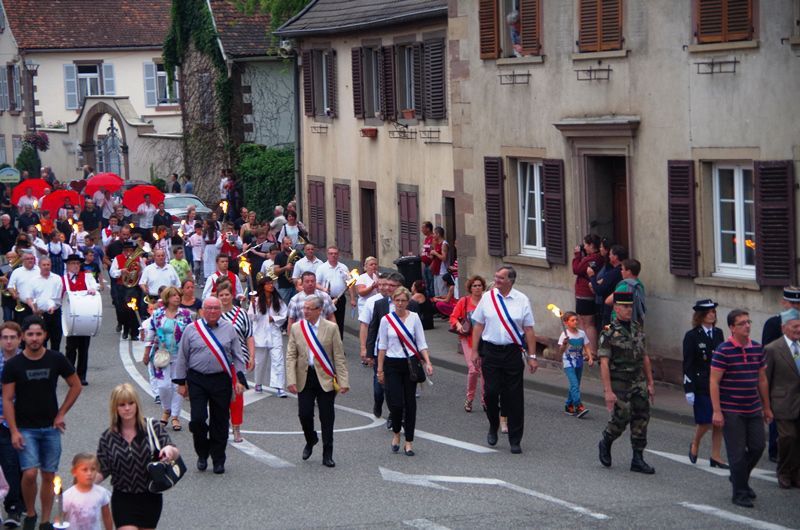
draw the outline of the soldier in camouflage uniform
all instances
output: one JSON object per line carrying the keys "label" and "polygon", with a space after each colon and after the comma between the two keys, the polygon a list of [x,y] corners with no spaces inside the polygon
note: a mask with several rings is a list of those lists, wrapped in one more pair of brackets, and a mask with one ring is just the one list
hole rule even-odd
{"label": "soldier in camouflage uniform", "polygon": [[603,433],[602,439],[599,443],[599,459],[606,468],[611,466],[611,444],[622,434],[629,423],[633,458],[631,464],[631,471],[649,474],[655,473],[654,469],[643,460],[643,451],[647,442],[646,436],[649,419],[649,407],[654,395],[653,379],[650,360],[645,350],[645,337],[639,325],[631,320],[633,305],[633,293],[617,292],[614,296],[614,308],[616,316],[612,323],[604,328],[599,339],[598,356],[600,360],[606,406],[612,415]]}

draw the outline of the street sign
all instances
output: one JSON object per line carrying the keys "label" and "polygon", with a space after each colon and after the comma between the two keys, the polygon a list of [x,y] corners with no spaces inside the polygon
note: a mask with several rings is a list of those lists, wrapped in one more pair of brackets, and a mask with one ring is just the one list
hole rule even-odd
{"label": "street sign", "polygon": [[20,178],[20,172],[16,169],[12,167],[7,167],[0,170],[0,183],[17,184]]}

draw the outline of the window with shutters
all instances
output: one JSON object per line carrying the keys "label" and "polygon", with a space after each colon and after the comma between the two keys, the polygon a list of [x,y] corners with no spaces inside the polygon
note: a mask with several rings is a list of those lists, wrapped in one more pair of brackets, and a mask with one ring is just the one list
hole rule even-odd
{"label": "window with shutters", "polygon": [[418,110],[415,106],[415,91],[417,62],[415,59],[415,51],[413,45],[403,45],[397,47],[396,71],[397,77],[397,103],[401,111]]}
{"label": "window with shutters", "polygon": [[541,0],[480,0],[478,13],[479,21],[480,55],[482,59],[490,59],[539,55],[541,51]]}
{"label": "window with shutters", "polygon": [[209,126],[214,123],[215,110],[214,105],[214,80],[212,74],[207,72],[198,73],[198,79],[197,90],[199,95],[198,102],[198,122],[203,125]]}
{"label": "window with shutters", "polygon": [[578,50],[582,53],[621,50],[624,41],[623,34],[623,9],[622,0],[578,0]]}
{"label": "window with shutters", "polygon": [[12,135],[12,156],[14,161],[16,161],[22,149],[22,135]]}
{"label": "window with shutters", "polygon": [[309,116],[326,116],[331,118],[335,117],[337,112],[336,101],[336,54],[334,50],[327,49],[323,50],[315,49],[303,53],[303,73],[305,94],[304,99],[306,107],[305,114]]}
{"label": "window with shutters", "polygon": [[334,184],[335,225],[336,237],[336,244],[342,253],[352,255],[352,239],[350,198],[350,186],[343,184]]}
{"label": "window with shutters", "polygon": [[95,64],[91,65],[85,64],[83,65],[77,65],[76,71],[78,92],[79,105],[82,106],[86,97],[89,96],[102,95],[100,73],[100,64]]}
{"label": "window with shutters", "polygon": [[715,263],[715,275],[751,279],[755,278],[755,251],[757,244],[756,237],[753,170],[751,165],[743,165],[716,163],[712,169],[713,188]]}
{"label": "window with shutters", "polygon": [[307,226],[310,240],[318,247],[322,248],[326,245],[325,190],[324,182],[308,180],[307,184],[308,190],[308,222]]}
{"label": "window with shutters", "polygon": [[542,166],[540,162],[519,160],[514,163],[516,167],[519,203],[518,208],[519,214],[520,254],[540,258],[546,258],[545,239],[544,192],[542,182]]}
{"label": "window with shutters", "polygon": [[419,236],[420,232],[418,202],[418,193],[414,191],[403,189],[398,189],[398,196],[399,224],[400,246],[400,255],[403,256],[412,254],[416,255],[419,251]]}
{"label": "window with shutters", "polygon": [[4,164],[7,163],[6,141],[5,138],[6,138],[4,134],[0,134],[0,164]]}
{"label": "window with shutters", "polygon": [[22,109],[22,99],[21,88],[20,69],[18,64],[7,64],[5,75],[7,90],[7,107],[10,112],[20,112]]}
{"label": "window with shutters", "polygon": [[9,110],[9,91],[8,76],[3,73],[5,72],[0,71],[0,113]]}
{"label": "window with shutters", "polygon": [[752,39],[754,30],[754,0],[694,0],[695,35],[698,43],[712,43],[742,41]]}
{"label": "window with shutters", "polygon": [[177,74],[175,74],[173,83],[171,87],[169,85],[167,72],[163,63],[155,63],[156,79],[156,96],[158,105],[176,105],[179,101],[179,88]]}
{"label": "window with shutters", "polygon": [[363,104],[364,116],[368,118],[378,117],[380,113],[380,48],[368,47],[362,49],[362,55]]}

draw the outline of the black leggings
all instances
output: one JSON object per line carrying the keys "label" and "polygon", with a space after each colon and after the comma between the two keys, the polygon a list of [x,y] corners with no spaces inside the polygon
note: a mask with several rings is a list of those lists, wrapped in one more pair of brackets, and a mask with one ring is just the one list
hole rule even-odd
{"label": "black leggings", "polygon": [[415,394],[416,390],[416,383],[410,380],[407,359],[401,359],[385,357],[384,362],[384,378],[386,390],[386,399],[391,415],[392,429],[394,433],[399,433],[404,422],[405,441],[413,443],[416,418],[416,410],[417,406]]}

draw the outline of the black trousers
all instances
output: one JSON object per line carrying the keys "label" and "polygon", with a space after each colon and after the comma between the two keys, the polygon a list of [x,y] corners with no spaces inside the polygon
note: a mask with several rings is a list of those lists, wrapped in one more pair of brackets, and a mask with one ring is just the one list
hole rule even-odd
{"label": "black trousers", "polygon": [[509,443],[515,445],[520,443],[523,435],[524,425],[524,406],[523,377],[525,365],[523,361],[519,346],[513,345],[498,346],[481,340],[479,347],[479,352],[482,358],[482,372],[484,379],[484,390],[487,413],[491,432],[496,432],[499,428],[500,406],[498,402],[502,402],[503,413],[508,417]]}
{"label": "black trousers", "polygon": [[335,317],[338,328],[339,328],[340,338],[343,339],[344,327],[344,323],[346,314],[347,302],[346,297],[346,293],[342,293],[342,294],[338,299],[335,305],[336,309],[335,313]]}
{"label": "black trousers", "polygon": [[65,354],[67,358],[74,367],[81,382],[87,382],[88,356],[91,337],[87,336],[71,336],[66,338],[66,343]]}
{"label": "black trousers", "polygon": [[62,325],[62,313],[61,308],[56,309],[53,313],[45,312],[41,315],[44,321],[46,331],[48,336],[47,341],[49,349],[56,351],[60,351],[60,346],[63,334]]}
{"label": "black trousers", "polygon": [[408,363],[407,359],[398,359],[385,357],[384,362],[384,379],[388,392],[386,397],[391,419],[393,433],[399,433],[404,422],[405,441],[414,442],[414,436],[416,417],[417,402],[415,394],[417,384],[410,380]]}
{"label": "black trousers", "polygon": [[190,420],[189,429],[193,436],[194,448],[199,458],[211,458],[214,464],[224,464],[229,422],[229,409],[233,391],[231,379],[226,373],[204,374],[190,369],[187,374],[187,378],[190,406]]}
{"label": "black trousers", "polygon": [[14,512],[19,513],[23,511],[23,506],[21,490],[21,471],[18,454],[12,445],[10,432],[8,428],[0,423],[0,466],[5,476],[9,486],[9,490],[4,500],[4,506],[7,512]]}
{"label": "black trousers", "polygon": [[131,299],[136,298],[140,313],[143,307],[146,315],[147,308],[142,299],[141,289],[137,286],[131,288],[127,288],[120,284],[117,289],[116,311],[118,320],[123,326],[123,332],[133,336],[138,337],[139,322],[135,312],[126,305]]}
{"label": "black trousers", "polygon": [[730,470],[730,474],[734,496],[746,494],[748,486],[750,474],[758,462],[765,448],[765,433],[763,415],[759,413],[745,415],[730,413],[723,413],[724,417],[723,433]]}
{"label": "black trousers", "polygon": [[13,316],[13,320],[22,326],[24,319],[33,314],[32,309],[28,305],[23,303],[24,309],[23,311],[14,311]]}
{"label": "black trousers", "polygon": [[309,367],[305,385],[298,395],[298,415],[304,434],[306,443],[313,444],[317,442],[318,438],[314,426],[314,407],[316,402],[319,410],[324,456],[332,456],[335,413],[334,404],[336,391],[327,392],[321,387],[314,367]]}

